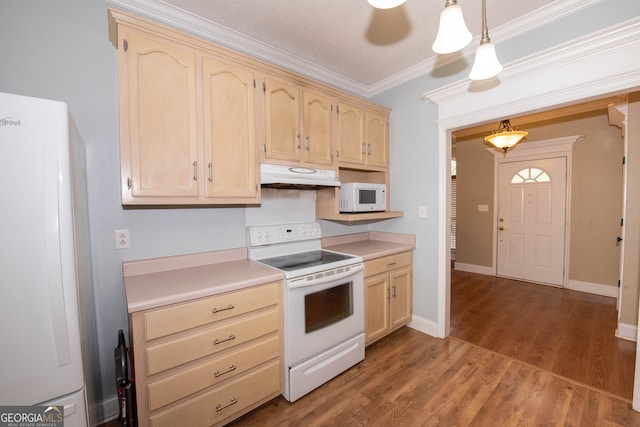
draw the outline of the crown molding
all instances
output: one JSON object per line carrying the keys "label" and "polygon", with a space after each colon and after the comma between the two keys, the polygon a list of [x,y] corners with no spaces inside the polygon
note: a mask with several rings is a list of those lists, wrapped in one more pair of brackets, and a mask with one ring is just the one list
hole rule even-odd
{"label": "crown molding", "polygon": [[108,5],[126,11],[134,13],[140,16],[215,43],[272,64],[322,82],[362,96],[368,96],[369,90],[367,86],[332,71],[319,65],[306,60],[229,28],[208,20],[160,0],[107,0]]}
{"label": "crown molding", "polygon": [[[491,29],[491,38],[503,42],[537,28],[603,1],[604,0],[558,0],[548,5],[524,15],[513,21]],[[401,84],[430,73],[435,69],[456,61],[463,57],[473,55],[477,47],[480,43],[481,35],[474,37],[468,46],[455,55],[435,55],[415,65],[370,86],[369,91],[370,96],[393,88]]]}
{"label": "crown molding", "polygon": [[[640,49],[640,16],[589,35],[507,64],[498,78],[474,83],[464,79],[423,94],[422,99],[434,101],[439,107],[440,120],[446,120],[452,129],[472,123],[480,123],[509,115],[513,116],[553,105],[561,106],[569,100],[578,99],[588,100],[592,97],[607,93],[612,94],[637,86],[640,58],[637,54]],[[508,102],[516,93],[527,102]],[[601,67],[600,64],[616,64],[615,67]],[[476,105],[483,105],[482,111],[477,111]]]}
{"label": "crown molding", "polygon": [[[454,61],[460,57],[456,55],[444,55],[440,58],[435,55],[405,70],[369,86],[365,85],[338,73],[233,30],[176,7],[161,0],[106,0],[110,6],[129,11],[150,19],[243,53],[272,64],[364,97],[369,97],[431,72],[435,68]],[[510,23],[491,29],[492,37],[497,40],[504,41],[604,0],[558,0],[544,7],[525,15]],[[479,35],[461,52],[464,56],[473,54],[479,42]]]}

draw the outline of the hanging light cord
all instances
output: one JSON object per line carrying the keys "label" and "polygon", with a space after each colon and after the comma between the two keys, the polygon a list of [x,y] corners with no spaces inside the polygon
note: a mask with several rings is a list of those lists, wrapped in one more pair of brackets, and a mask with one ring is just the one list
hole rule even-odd
{"label": "hanging light cord", "polygon": [[488,32],[488,28],[486,16],[486,0],[482,0],[482,12],[483,24],[482,33],[481,44],[488,43],[492,42],[491,41]]}

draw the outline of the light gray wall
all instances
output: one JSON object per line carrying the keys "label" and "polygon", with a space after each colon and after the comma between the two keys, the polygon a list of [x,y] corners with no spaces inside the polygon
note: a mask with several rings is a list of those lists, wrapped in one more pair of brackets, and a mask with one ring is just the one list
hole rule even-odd
{"label": "light gray wall", "polygon": [[[121,261],[245,246],[245,211],[238,208],[123,210],[120,205],[119,184],[117,77],[116,50],[108,41],[106,4],[104,0],[25,0],[3,2],[0,17],[0,39],[2,43],[0,74],[0,91],[64,101],[68,103],[87,148],[91,238],[100,360],[101,398],[108,399],[115,396],[113,350],[116,345],[118,329],[127,329],[126,307],[121,270]],[[375,96],[373,100],[393,108],[391,119],[391,209],[405,211],[405,217],[356,227],[350,227],[322,221],[323,231],[326,235],[355,232],[365,229],[414,233],[417,237],[414,276],[414,309],[417,316],[433,323],[437,318],[437,217],[439,198],[437,151],[437,106],[420,98],[421,94],[467,76],[473,58],[468,58]],[[573,16],[565,17],[533,32],[501,43],[495,40],[501,61],[507,62],[640,14],[640,3],[635,0],[605,0]],[[132,239],[132,249],[114,250],[114,229],[130,228]],[[419,205],[427,206],[427,218],[419,219],[416,214]]]}

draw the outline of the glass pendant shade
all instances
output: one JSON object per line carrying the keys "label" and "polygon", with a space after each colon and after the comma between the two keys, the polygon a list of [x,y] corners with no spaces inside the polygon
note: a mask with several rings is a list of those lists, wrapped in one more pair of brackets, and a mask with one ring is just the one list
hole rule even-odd
{"label": "glass pendant shade", "polygon": [[477,49],[474,64],[470,72],[469,77],[472,80],[484,80],[498,75],[503,69],[503,67],[499,61],[496,54],[495,47],[492,43],[487,42],[485,43],[481,43]]}
{"label": "glass pendant shade", "polygon": [[368,0],[368,3],[372,6],[379,9],[388,9],[396,7],[404,3],[405,3],[406,0]]}
{"label": "glass pendant shade", "polygon": [[486,136],[484,140],[497,148],[502,149],[505,153],[517,144],[529,134],[525,131],[520,131],[512,127],[509,120],[502,120],[498,129],[491,134]]}
{"label": "glass pendant shade", "polygon": [[438,54],[448,54],[462,49],[470,43],[472,36],[464,21],[461,5],[452,4],[445,7],[440,16],[440,22],[438,32],[435,40],[432,46],[433,51]]}

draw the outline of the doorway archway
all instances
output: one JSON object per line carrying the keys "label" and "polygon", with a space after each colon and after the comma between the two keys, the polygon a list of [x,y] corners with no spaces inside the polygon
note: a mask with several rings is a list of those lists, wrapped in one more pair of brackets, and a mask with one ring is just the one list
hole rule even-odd
{"label": "doorway archway", "polygon": [[[460,81],[423,95],[423,99],[432,101],[439,106],[438,135],[439,192],[441,196],[438,214],[438,315],[437,324],[438,336],[443,338],[449,335],[450,297],[450,266],[449,235],[450,207],[448,202],[450,193],[449,167],[451,158],[451,131],[457,129],[563,105],[587,101],[608,95],[634,91],[640,87],[640,57],[636,54],[640,49],[640,18],[558,47],[541,52],[507,65],[500,77],[500,83]],[[634,410],[640,410],[640,369],[636,368],[633,405]]]}

